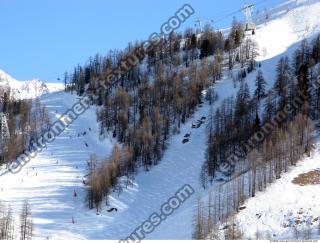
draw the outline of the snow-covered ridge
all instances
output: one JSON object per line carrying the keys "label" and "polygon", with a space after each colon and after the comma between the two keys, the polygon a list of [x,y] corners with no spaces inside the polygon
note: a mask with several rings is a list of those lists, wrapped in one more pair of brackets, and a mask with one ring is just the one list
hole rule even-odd
{"label": "snow-covered ridge", "polygon": [[4,71],[0,70],[0,88],[9,91],[9,89],[12,97],[19,99],[26,99],[38,97],[48,93],[63,90],[63,84],[55,83],[46,83],[43,81],[39,79],[34,79],[26,81],[19,81],[15,79],[6,73]]}

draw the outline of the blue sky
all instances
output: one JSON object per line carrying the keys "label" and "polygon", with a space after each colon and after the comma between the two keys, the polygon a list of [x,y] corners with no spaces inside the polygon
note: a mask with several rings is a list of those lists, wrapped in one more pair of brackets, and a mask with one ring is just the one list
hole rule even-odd
{"label": "blue sky", "polygon": [[[284,0],[266,0],[262,2],[258,0],[178,0],[167,0],[155,1],[139,0],[133,1],[117,0],[113,1],[105,0],[0,0],[0,68],[17,79],[24,80],[38,78],[53,82],[66,71],[72,70],[75,65],[85,63],[89,57],[97,53],[105,54],[111,49],[122,49],[131,41],[147,39],[151,33],[158,32],[162,23],[168,20],[183,4],[188,3],[196,10],[195,14],[183,24],[179,30],[183,30],[189,26],[194,26],[196,20],[199,16],[204,21],[217,20],[239,9],[245,4],[261,2],[258,7],[261,9],[272,6]],[[221,28],[229,26],[232,20],[232,16],[213,25],[217,28]],[[240,13],[236,15],[238,19],[242,18]]]}

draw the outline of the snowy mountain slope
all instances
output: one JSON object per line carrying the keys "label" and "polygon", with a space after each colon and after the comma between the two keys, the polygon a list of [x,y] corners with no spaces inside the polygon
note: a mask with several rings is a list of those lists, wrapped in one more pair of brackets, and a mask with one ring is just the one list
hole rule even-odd
{"label": "snowy mountain slope", "polygon": [[[86,175],[86,161],[93,151],[100,156],[105,156],[109,154],[114,141],[107,139],[102,142],[98,140],[98,128],[96,123],[95,108],[93,107],[82,116],[42,153],[30,161],[28,165],[17,175],[7,174],[0,177],[0,186],[5,185],[0,193],[0,199],[8,202],[12,202],[15,215],[18,215],[22,201],[26,198],[30,200],[35,223],[35,239],[44,239],[48,237],[52,239],[117,239],[126,237],[154,212],[158,212],[161,204],[167,201],[183,184],[189,184],[198,192],[190,198],[172,215],[146,238],[151,239],[192,239],[192,227],[197,195],[207,195],[209,191],[203,191],[199,182],[200,170],[205,158],[207,134],[206,126],[208,121],[198,129],[191,129],[192,121],[199,119],[203,116],[209,117],[210,109],[214,111],[224,98],[236,93],[238,89],[233,87],[233,82],[226,72],[225,78],[217,83],[215,90],[219,95],[219,99],[215,105],[211,107],[205,102],[188,122],[181,127],[181,133],[172,137],[169,142],[169,146],[163,158],[158,165],[148,172],[142,171],[136,175],[133,187],[129,187],[120,194],[112,193],[110,197],[110,206],[103,206],[101,215],[96,215],[94,210],[87,210],[85,203],[85,189],[81,179]],[[262,22],[258,27],[254,38],[259,43],[261,55],[258,60],[262,63],[261,69],[270,88],[275,78],[275,66],[282,55],[291,55],[300,40],[314,36],[314,31],[300,31],[305,28],[305,22],[309,21],[310,25],[317,26],[317,19],[313,17],[320,8],[318,0],[309,5],[307,2],[288,12],[283,5],[272,12],[266,25]],[[43,95],[42,100],[46,105],[53,118],[70,108],[76,97],[61,93]],[[253,89],[256,71],[246,76],[251,90]],[[183,145],[182,140],[185,134],[191,132],[190,142]],[[90,125],[93,131],[85,136],[76,136],[80,132],[87,131]],[[118,212],[110,213],[106,211],[110,207],[116,207]],[[77,193],[77,197],[73,197],[74,189]],[[71,223],[73,215],[76,224]],[[89,147],[84,146],[84,142],[88,143]],[[292,0],[290,6],[295,6]],[[266,51],[264,56],[264,47]]]}
{"label": "snowy mountain slope", "polygon": [[255,198],[249,199],[244,205],[246,208],[237,215],[237,220],[241,230],[244,232],[244,237],[248,239],[255,239],[258,231],[260,239],[306,239],[308,234],[310,234],[309,239],[319,239],[320,201],[320,184],[316,185],[306,185],[302,186],[293,183],[292,180],[301,174],[320,169],[320,156],[319,149],[320,143],[316,142],[317,149],[311,157],[303,159],[297,166],[293,168],[287,173],[283,174],[281,179],[278,180],[268,188],[265,192],[257,194]]}
{"label": "snowy mountain slope", "polygon": [[[297,7],[279,16],[275,11],[270,17],[270,22],[264,23],[257,26],[256,36],[251,37],[257,41],[260,48],[260,55],[259,60],[262,64],[261,71],[263,72],[269,87],[272,87],[276,73],[275,74],[276,65],[280,58],[285,55],[291,56],[302,39],[307,38],[311,38],[320,30],[318,24],[317,15],[320,11],[320,1],[306,2],[307,5],[302,5],[300,1],[297,6],[290,1],[290,7]],[[173,137],[164,158],[154,171],[148,172],[154,178],[159,178],[159,182],[152,182],[160,187],[164,187],[159,191],[170,190],[172,193],[166,193],[168,198],[171,196],[175,189],[179,186],[178,181],[181,183],[188,183],[194,187],[198,193],[205,195],[199,184],[200,168],[195,166],[192,162],[192,173],[186,168],[186,162],[179,164],[179,160],[190,160],[196,163],[200,160],[204,161],[205,157],[204,151],[206,144],[206,130],[202,131],[192,131],[190,151],[187,144],[184,146],[180,144],[184,134],[189,131],[190,123],[181,129],[181,135]],[[193,197],[165,222],[161,225],[147,238],[154,239],[191,239],[193,217],[195,212],[194,205],[197,197]],[[219,95],[219,100],[212,109],[215,110],[223,98],[227,97],[237,92],[229,78],[219,83],[215,90]],[[144,198],[144,201],[154,200],[152,196],[148,197],[145,192],[141,194],[141,191],[146,190],[152,186],[142,180],[139,184],[139,178],[145,177],[146,175],[139,174],[136,179],[138,189],[135,198]],[[174,175],[172,179],[166,178],[168,173],[171,174],[170,169],[166,170],[159,169],[167,163],[172,163],[170,168],[179,171],[178,176]],[[205,108],[208,104],[204,104],[204,107],[199,109],[195,115],[195,119],[203,116],[208,116],[210,108]],[[137,217],[134,206],[126,210],[131,212],[124,213],[126,216],[120,216],[120,222],[124,220],[123,217],[127,217],[136,219]],[[247,76],[247,80],[251,90],[253,90],[256,71]],[[302,35],[300,30],[304,28],[307,21],[313,28]],[[277,11],[284,11],[288,5],[284,5]],[[180,157],[177,162],[173,159],[168,160],[168,158]],[[117,229],[113,224],[111,232]],[[131,229],[132,230],[139,224],[134,224]],[[167,187],[163,186],[162,180],[167,182],[164,182]],[[141,222],[143,222],[143,217],[139,217]],[[263,56],[265,47],[267,52]],[[180,164],[180,169],[175,168]],[[158,210],[155,204],[154,210]],[[296,17],[300,21],[295,21]],[[286,31],[281,31],[283,27]],[[149,210],[150,215],[153,210]],[[115,222],[119,221],[116,217]],[[278,16],[277,19],[272,16]]]}
{"label": "snowy mountain slope", "polygon": [[10,90],[12,94],[11,95],[16,98],[19,99],[25,99],[38,97],[45,94],[58,91],[63,90],[63,84],[47,84],[42,81],[43,80],[35,79],[27,81],[18,81],[7,74],[4,71],[0,70],[0,88],[4,89],[5,90]]}
{"label": "snowy mountain slope", "polygon": [[[319,159],[319,138],[317,138],[316,149],[315,153],[309,158],[302,159],[299,163],[297,167],[292,168],[264,192],[258,193],[255,198],[249,199],[244,205],[246,208],[237,215],[236,219],[245,239],[284,239],[319,239],[319,196],[320,190],[319,185],[313,185],[301,186],[292,183],[292,180],[301,174],[316,170],[320,168]],[[280,57],[284,55],[291,57],[298,46],[300,41],[304,39],[311,40],[320,32],[320,25],[318,20],[320,9],[320,1],[298,1],[296,8],[287,11],[288,6],[294,6],[297,1],[289,1],[277,8],[278,12],[272,12],[272,18],[266,25],[262,24],[258,27],[255,39],[259,44],[261,56],[257,59],[262,62],[262,68],[269,87],[273,85],[275,74],[274,69]]]}
{"label": "snowy mountain slope", "polygon": [[[96,153],[99,157],[106,156],[110,153],[114,141],[107,139],[102,142],[98,140],[98,126],[95,120],[95,108],[92,107],[72,125],[43,152],[29,162],[27,166],[23,168],[21,172],[15,175],[8,173],[0,177],[0,184],[2,188],[0,199],[13,205],[13,210],[17,216],[24,200],[28,199],[31,205],[35,224],[35,239],[90,239],[116,239],[127,236],[136,226],[148,217],[150,213],[159,210],[161,204],[174,194],[178,188],[185,184],[190,184],[196,189],[198,185],[200,169],[204,158],[206,139],[206,128],[204,124],[198,129],[191,129],[192,119],[182,126],[181,133],[170,140],[170,145],[161,163],[149,172],[140,172],[134,180],[134,186],[129,188],[119,195],[115,193],[110,196],[110,207],[118,207],[118,213],[107,213],[104,205],[101,215],[96,215],[95,210],[88,210],[85,204],[85,188],[81,181],[87,173],[86,162],[92,153]],[[191,222],[193,215],[192,207],[196,197],[191,197],[179,210],[178,215],[184,219],[185,225],[179,224],[172,227],[165,222],[150,238],[176,238],[191,239]],[[76,101],[76,97],[62,93],[53,93],[41,97],[42,102],[46,105],[53,120],[66,110]],[[231,80],[218,84],[217,90],[221,86],[221,91],[226,97],[232,93],[232,84]],[[208,113],[209,106],[205,103],[197,112],[193,119],[199,119]],[[191,139],[189,144],[182,144],[183,135],[191,131]],[[86,130],[87,136],[77,136]],[[77,197],[73,197],[74,189],[77,193]],[[181,227],[187,228],[183,230],[176,230]],[[86,141],[90,147],[84,146]],[[71,222],[73,215],[75,224]],[[88,132],[90,126],[93,132]],[[153,178],[158,178],[157,182]]]}
{"label": "snowy mountain slope", "polygon": [[258,42],[261,56],[256,60],[259,61],[269,59],[281,53],[285,53],[292,44],[314,35],[320,31],[320,24],[318,20],[320,9],[320,1],[305,1],[290,1],[269,12],[269,19],[266,23],[262,22],[258,27],[256,32],[255,39]]}
{"label": "snowy mountain slope", "polygon": [[[99,141],[99,137],[98,126],[96,122],[95,109],[93,106],[82,116],[67,128],[67,130],[52,143],[48,144],[47,148],[33,159],[17,174],[6,173],[0,177],[0,200],[6,202],[10,203],[17,222],[22,203],[27,199],[31,204],[35,229],[35,239],[45,239],[48,237],[57,239],[82,238],[87,238],[80,234],[77,236],[75,228],[79,227],[78,220],[83,222],[82,228],[86,228],[87,223],[84,218],[90,217],[91,213],[88,211],[84,202],[85,194],[83,182],[87,173],[87,161],[92,153],[96,153],[100,157],[108,155],[114,142],[108,139],[103,141]],[[70,105],[76,102],[77,97],[61,92],[43,95],[40,100],[47,106],[52,120],[56,119],[68,109]],[[90,221],[94,222],[96,216],[94,213]],[[77,224],[72,225],[72,215]],[[74,198],[74,190],[78,195]],[[77,212],[84,212],[82,215]]]}

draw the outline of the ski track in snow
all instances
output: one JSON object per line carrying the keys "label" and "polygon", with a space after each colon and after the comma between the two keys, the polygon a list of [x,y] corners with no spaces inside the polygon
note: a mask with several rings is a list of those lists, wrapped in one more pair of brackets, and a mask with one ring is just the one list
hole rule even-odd
{"label": "ski track in snow", "polygon": [[[100,214],[96,215],[95,210],[88,210],[85,204],[85,188],[82,182],[83,176],[87,174],[86,165],[91,153],[95,153],[100,157],[105,157],[109,155],[115,141],[108,137],[103,141],[98,140],[98,125],[96,121],[95,106],[89,109],[72,124],[52,143],[25,166],[21,172],[15,175],[8,173],[0,177],[0,200],[10,203],[17,220],[24,199],[28,199],[31,205],[35,227],[35,239],[101,239],[116,239],[128,237],[133,230],[146,220],[154,212],[159,212],[161,205],[174,195],[179,188],[186,184],[190,184],[197,192],[186,201],[170,216],[155,229],[151,234],[147,235],[147,239],[191,239],[193,230],[192,225],[198,193],[206,195],[208,191],[203,191],[199,184],[200,170],[205,158],[207,135],[206,127],[209,121],[210,107],[205,101],[202,107],[198,107],[193,117],[181,126],[180,133],[171,137],[168,143],[168,148],[159,164],[147,172],[142,170],[135,176],[134,185],[125,189],[120,195],[112,193],[109,200],[111,207],[117,207],[119,212],[109,213],[105,211],[110,207],[103,206]],[[282,55],[291,55],[302,37],[297,31],[303,24],[296,23],[292,24],[293,17],[299,14],[306,17],[316,31],[317,18],[312,15],[306,14],[303,6],[295,12],[281,15],[279,18],[259,26],[254,37],[261,48],[266,47],[267,55],[258,59],[262,64],[261,68],[268,84],[268,89],[272,86],[275,76],[275,66]],[[42,96],[41,99],[48,109],[53,121],[73,105],[77,97],[70,94],[58,92]],[[233,87],[232,79],[226,78],[215,85],[215,89],[220,98],[212,108],[213,112],[224,98],[236,93],[238,89]],[[191,128],[192,121],[199,119],[203,116],[207,117],[206,123],[196,130]],[[253,90],[256,71],[247,76],[249,87]],[[188,143],[182,144],[184,135],[191,132],[191,137]],[[319,3],[312,5],[312,11],[320,11]],[[245,220],[251,223],[252,218],[246,216],[243,224],[245,228]],[[278,37],[280,41],[266,36],[273,34]],[[77,134],[85,131],[87,135],[78,137]],[[311,32],[303,37],[309,37],[314,34]],[[86,141],[90,147],[84,146]],[[301,163],[299,167],[303,167],[305,163]],[[77,197],[73,196],[75,189]],[[73,216],[75,223],[71,223]],[[90,126],[92,131],[87,131]]]}
{"label": "ski track in snow", "polygon": [[[0,184],[2,188],[0,199],[11,204],[14,212],[17,216],[23,202],[27,198],[31,204],[35,227],[35,239],[44,239],[48,237],[52,239],[118,239],[128,236],[139,225],[149,217],[151,213],[159,211],[161,204],[167,201],[182,185],[189,184],[197,190],[199,182],[200,169],[204,159],[207,137],[206,124],[197,129],[191,129],[192,121],[208,115],[209,106],[204,103],[202,107],[198,109],[193,118],[181,127],[181,133],[172,137],[162,160],[148,172],[141,171],[134,180],[134,186],[123,191],[118,198],[117,192],[110,195],[110,206],[119,208],[117,213],[106,213],[106,207],[102,207],[101,215],[96,215],[95,210],[87,210],[85,203],[85,188],[82,182],[82,177],[87,174],[86,165],[91,153],[96,153],[99,157],[104,157],[110,154],[113,142],[107,138],[103,143],[98,140],[98,126],[96,122],[95,107],[90,108],[72,124],[53,142],[48,144],[47,148],[33,159],[17,174],[8,173],[0,177]],[[192,208],[196,198],[193,194],[179,209],[157,228],[149,237],[156,238],[173,238],[186,239],[191,238],[191,224],[193,213]],[[42,101],[48,109],[51,116],[57,118],[67,110],[76,101],[76,97],[66,93],[52,93],[42,97]],[[223,96],[228,97],[233,91],[233,84],[230,79],[217,84],[217,89],[225,89],[224,95],[220,95],[221,101]],[[191,131],[190,143],[182,144],[183,136]],[[84,137],[76,135],[89,129],[89,125],[93,131]],[[77,197],[74,197],[74,189],[77,193]],[[84,146],[86,141],[90,147]],[[74,216],[75,224],[71,223]]]}
{"label": "ski track in snow", "polygon": [[[0,177],[0,200],[10,203],[12,209],[15,214],[19,214],[23,202],[26,198],[30,203],[32,208],[33,218],[35,225],[35,238],[45,238],[47,237],[60,239],[77,238],[86,238],[81,235],[73,234],[73,227],[80,224],[72,225],[72,214],[77,219],[78,212],[84,212],[84,214],[90,214],[86,209],[84,203],[84,190],[82,179],[86,172],[86,161],[93,152],[104,156],[110,153],[112,146],[110,141],[99,142],[96,138],[98,135],[98,126],[96,122],[95,110],[90,108],[87,112],[72,124],[58,137],[33,159],[17,174],[8,173]],[[42,96],[42,102],[46,105],[53,120],[57,118],[62,114],[76,102],[75,97],[69,94],[59,93],[55,93]],[[89,135],[78,137],[78,133],[85,132]],[[73,197],[74,190],[78,193],[77,197]],[[87,131],[90,125],[92,132]],[[85,146],[85,142],[89,144],[89,148]]]}

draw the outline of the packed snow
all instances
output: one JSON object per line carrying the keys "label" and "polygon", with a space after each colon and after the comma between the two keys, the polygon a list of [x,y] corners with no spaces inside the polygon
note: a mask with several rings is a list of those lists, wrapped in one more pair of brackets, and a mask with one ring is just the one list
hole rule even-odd
{"label": "packed snow", "polygon": [[[110,152],[114,142],[111,139],[99,140],[98,124],[96,122],[95,108],[90,108],[84,115],[80,117],[72,124],[52,143],[48,144],[46,149],[40,153],[33,159],[17,174],[6,173],[0,177],[0,200],[10,204],[14,213],[18,216],[24,200],[28,200],[32,208],[33,219],[35,226],[34,239],[45,239],[48,237],[54,239],[80,239],[87,238],[80,233],[86,226],[88,220],[95,222],[96,215],[88,211],[85,204],[85,192],[83,183],[86,179],[87,169],[87,164],[90,154],[95,153],[99,156],[107,156]],[[61,92],[41,96],[41,101],[48,109],[52,120],[55,120],[65,113],[70,106],[77,101],[77,97]],[[76,223],[72,225],[72,216]],[[2,172],[6,172],[3,168]],[[83,228],[80,228],[81,223]]]}

